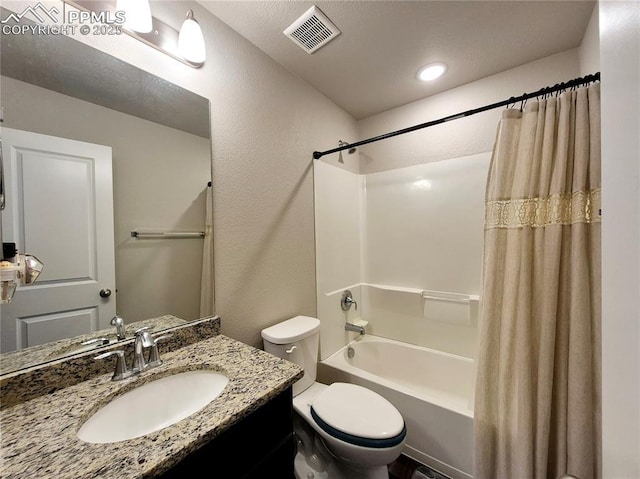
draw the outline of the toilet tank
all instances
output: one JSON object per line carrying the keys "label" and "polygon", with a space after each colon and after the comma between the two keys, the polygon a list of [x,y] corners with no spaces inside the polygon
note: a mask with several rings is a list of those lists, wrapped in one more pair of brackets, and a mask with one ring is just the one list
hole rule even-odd
{"label": "toilet tank", "polygon": [[265,351],[299,365],[304,369],[304,376],[293,385],[293,395],[295,396],[309,387],[316,381],[317,369],[320,322],[317,318],[305,316],[297,316],[262,330],[261,334]]}

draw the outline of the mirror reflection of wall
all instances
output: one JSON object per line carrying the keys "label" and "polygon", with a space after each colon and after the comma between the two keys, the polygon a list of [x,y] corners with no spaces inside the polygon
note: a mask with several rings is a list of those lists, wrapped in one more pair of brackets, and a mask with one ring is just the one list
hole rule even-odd
{"label": "mirror reflection of wall", "polygon": [[[175,239],[136,239],[131,236],[131,231],[204,231],[206,194],[211,175],[211,149],[208,119],[208,100],[197,96],[201,123],[199,130],[182,131],[179,126],[171,127],[118,111],[32,84],[4,75],[11,70],[3,51],[1,102],[4,110],[4,127],[108,146],[112,147],[113,167],[114,239],[116,272],[115,297],[117,313],[129,323],[169,314],[185,320],[200,318],[200,286],[203,251],[203,238]],[[185,95],[183,90],[142,71],[144,82],[139,77],[127,78],[128,70],[116,70],[103,64],[100,74],[112,77],[114,86],[130,80],[139,84],[135,87],[146,93],[161,91],[174,110],[168,112],[165,104],[156,105],[161,114],[179,119],[181,108],[194,110],[193,104],[181,104],[170,99],[171,94]],[[96,95],[108,98],[118,96],[114,91],[100,91],[109,81],[94,86]],[[49,63],[75,62],[59,48],[57,58],[51,58]],[[40,79],[52,75],[47,63],[36,66],[42,70]],[[108,56],[83,45],[104,59]],[[78,93],[88,86],[75,84]],[[101,63],[95,59],[87,62],[88,66]],[[184,129],[190,129],[185,120]]]}

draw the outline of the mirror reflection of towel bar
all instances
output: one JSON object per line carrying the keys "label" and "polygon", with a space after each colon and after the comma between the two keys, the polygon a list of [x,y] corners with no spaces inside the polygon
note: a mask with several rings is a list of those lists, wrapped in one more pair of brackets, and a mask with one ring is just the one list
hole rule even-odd
{"label": "mirror reflection of towel bar", "polygon": [[193,232],[147,232],[131,231],[131,237],[139,239],[159,239],[182,238],[200,238],[205,236],[205,233],[203,231]]}

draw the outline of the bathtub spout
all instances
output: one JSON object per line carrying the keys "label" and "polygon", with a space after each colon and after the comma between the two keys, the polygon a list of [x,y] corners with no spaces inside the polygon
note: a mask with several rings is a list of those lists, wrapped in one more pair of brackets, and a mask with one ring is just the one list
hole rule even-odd
{"label": "bathtub spout", "polygon": [[360,333],[360,335],[364,335],[365,333],[365,329],[363,326],[357,325],[347,322],[345,325],[345,330]]}

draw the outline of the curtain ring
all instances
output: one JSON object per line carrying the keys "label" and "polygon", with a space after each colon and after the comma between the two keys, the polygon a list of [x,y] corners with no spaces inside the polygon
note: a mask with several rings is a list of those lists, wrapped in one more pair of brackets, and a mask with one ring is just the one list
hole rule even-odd
{"label": "curtain ring", "polygon": [[526,95],[526,93],[523,94],[523,99],[521,101],[520,107],[520,111],[523,112],[526,105],[527,100]]}

